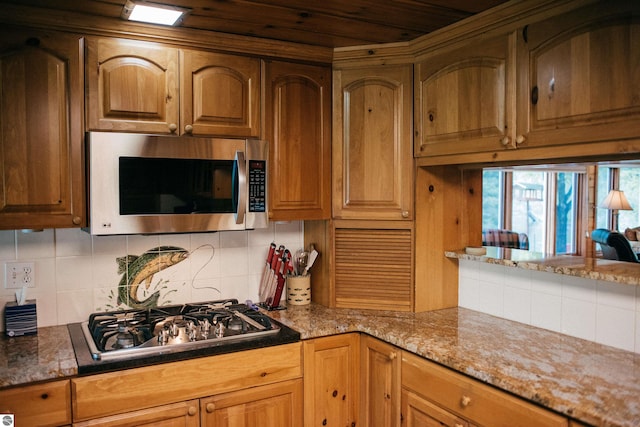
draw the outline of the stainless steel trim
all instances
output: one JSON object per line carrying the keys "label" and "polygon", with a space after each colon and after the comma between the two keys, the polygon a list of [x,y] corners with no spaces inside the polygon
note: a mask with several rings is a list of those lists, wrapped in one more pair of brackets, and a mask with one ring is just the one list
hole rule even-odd
{"label": "stainless steel trim", "polygon": [[245,215],[248,207],[247,204],[248,187],[247,178],[247,165],[244,152],[240,151],[237,151],[235,157],[238,170],[238,185],[239,191],[237,211],[235,216],[236,220],[236,224],[243,224],[245,219]]}
{"label": "stainless steel trim", "polygon": [[129,359],[144,356],[170,354],[188,350],[224,345],[230,343],[239,342],[257,339],[263,337],[274,335],[279,333],[281,328],[277,324],[272,324],[272,329],[236,335],[225,336],[221,338],[213,337],[203,340],[186,342],[174,345],[163,345],[156,339],[149,340],[141,346],[125,349],[103,352],[99,351],[94,342],[88,327],[88,320],[81,323],[82,330],[90,350],[93,359],[107,361]]}

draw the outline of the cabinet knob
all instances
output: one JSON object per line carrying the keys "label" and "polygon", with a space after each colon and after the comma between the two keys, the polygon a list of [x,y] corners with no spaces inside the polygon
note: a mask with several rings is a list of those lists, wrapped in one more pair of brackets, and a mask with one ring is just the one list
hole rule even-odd
{"label": "cabinet knob", "polygon": [[178,127],[175,123],[170,123],[168,127],[170,132],[173,133],[175,133],[176,132]]}
{"label": "cabinet knob", "polygon": [[500,141],[503,146],[506,146],[510,144],[511,138],[508,136],[504,136]]}
{"label": "cabinet knob", "polygon": [[526,137],[523,135],[518,135],[515,141],[516,145],[519,145],[525,142],[526,141]]}
{"label": "cabinet knob", "polygon": [[72,218],[72,223],[75,225],[79,225],[81,222],[81,218],[77,216],[76,216]]}
{"label": "cabinet knob", "polygon": [[193,406],[190,406],[188,409],[188,414],[189,416],[193,416],[197,414],[197,408]]}
{"label": "cabinet knob", "polygon": [[389,360],[395,360],[397,357],[397,353],[395,351],[391,351],[393,352],[390,352],[388,356]]}
{"label": "cabinet knob", "polygon": [[191,125],[186,125],[184,130],[186,134],[187,134],[191,135],[193,132],[193,126]]}
{"label": "cabinet knob", "polygon": [[403,218],[408,218],[409,216],[409,211],[402,211],[402,213],[401,214]]}
{"label": "cabinet knob", "polygon": [[463,395],[461,399],[461,405],[462,407],[466,407],[471,403],[471,399],[469,396]]}
{"label": "cabinet knob", "polygon": [[212,403],[208,403],[206,406],[206,412],[209,413],[213,413],[215,409],[215,405]]}
{"label": "cabinet knob", "polygon": [[456,422],[455,427],[464,427],[463,424],[457,423]]}

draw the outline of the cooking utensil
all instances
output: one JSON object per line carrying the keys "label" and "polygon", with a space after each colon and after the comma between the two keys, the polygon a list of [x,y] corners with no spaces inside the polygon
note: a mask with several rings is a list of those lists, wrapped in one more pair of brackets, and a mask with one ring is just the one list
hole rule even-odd
{"label": "cooking utensil", "polygon": [[310,253],[308,259],[306,267],[304,269],[303,275],[307,275],[309,271],[309,270],[312,266],[317,258],[319,254],[314,248]]}
{"label": "cooking utensil", "polygon": [[302,275],[306,267],[308,258],[308,252],[304,251],[303,249],[299,249],[296,253],[295,257],[296,259],[296,275]]}

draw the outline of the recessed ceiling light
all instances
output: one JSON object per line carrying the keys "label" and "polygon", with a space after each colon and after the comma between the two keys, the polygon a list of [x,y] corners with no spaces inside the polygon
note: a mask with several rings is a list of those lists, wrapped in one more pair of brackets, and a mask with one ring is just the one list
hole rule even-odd
{"label": "recessed ceiling light", "polygon": [[124,19],[141,22],[165,25],[177,25],[189,10],[173,6],[149,2],[143,1],[135,1],[127,0],[122,13]]}

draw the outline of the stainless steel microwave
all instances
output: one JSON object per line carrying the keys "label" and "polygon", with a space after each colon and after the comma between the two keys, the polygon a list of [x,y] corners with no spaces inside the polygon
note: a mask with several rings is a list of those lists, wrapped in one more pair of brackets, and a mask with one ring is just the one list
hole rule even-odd
{"label": "stainless steel microwave", "polygon": [[267,188],[268,146],[267,141],[248,139],[231,139],[150,135],[142,134],[103,132],[88,132],[87,136],[89,231],[93,235],[182,233],[263,228],[268,226]]}

